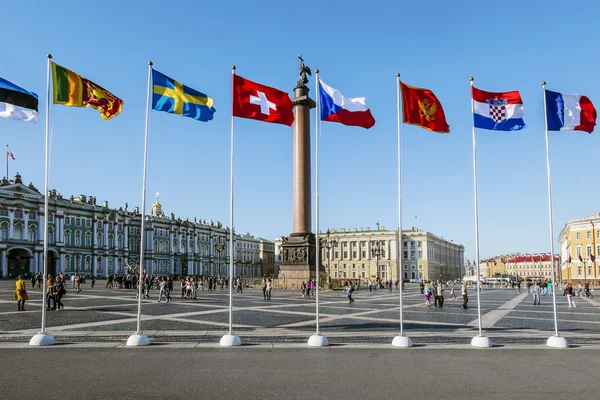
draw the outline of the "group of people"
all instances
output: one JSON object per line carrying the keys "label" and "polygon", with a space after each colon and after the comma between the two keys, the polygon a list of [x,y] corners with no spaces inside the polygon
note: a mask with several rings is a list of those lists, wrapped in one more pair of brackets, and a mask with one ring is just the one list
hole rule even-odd
{"label": "group of people", "polygon": [[300,288],[301,288],[301,293],[302,297],[307,297],[314,296],[316,286],[315,285],[315,281],[312,279],[307,282],[303,281]]}
{"label": "group of people", "polygon": [[[455,285],[453,281],[444,282],[440,280],[435,281],[422,281],[420,284],[420,289],[425,298],[425,307],[431,307],[431,297],[434,296],[434,306],[436,307],[443,308],[444,300],[444,289],[449,289],[450,291],[449,299],[456,300],[457,298],[455,294]],[[466,282],[462,288],[463,303],[462,308],[467,309],[468,300]]]}
{"label": "group of people", "polygon": [[269,278],[263,278],[261,284],[264,300],[271,300],[271,294],[273,286],[272,280]]}

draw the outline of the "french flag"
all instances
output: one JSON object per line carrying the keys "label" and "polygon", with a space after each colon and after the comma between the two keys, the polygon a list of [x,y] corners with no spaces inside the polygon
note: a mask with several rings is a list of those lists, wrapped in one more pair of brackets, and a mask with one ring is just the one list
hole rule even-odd
{"label": "french flag", "polygon": [[319,79],[319,93],[321,112],[321,121],[338,122],[348,126],[356,126],[368,129],[375,125],[375,121],[369,109],[366,104],[366,100],[364,97],[356,98],[347,98],[342,95],[340,91],[329,86]]}
{"label": "french flag", "polygon": [[526,126],[523,119],[523,104],[519,91],[514,91],[501,93],[497,92],[489,92],[477,89],[472,86],[472,93],[474,116],[474,126],[478,128],[492,130],[510,131],[523,129]]}
{"label": "french flag", "polygon": [[597,111],[588,97],[575,94],[563,94],[547,90],[545,91],[546,105],[546,114],[548,126],[548,130],[556,131],[563,130],[581,130],[591,134],[596,124]]}

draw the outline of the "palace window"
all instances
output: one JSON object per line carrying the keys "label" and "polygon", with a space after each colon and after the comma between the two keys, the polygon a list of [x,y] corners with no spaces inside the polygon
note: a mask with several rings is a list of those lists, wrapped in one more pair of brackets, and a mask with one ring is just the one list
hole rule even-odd
{"label": "palace window", "polygon": [[109,274],[114,272],[113,265],[113,260],[112,258],[108,258],[108,270]]}
{"label": "palace window", "polygon": [[592,247],[591,245],[587,245],[586,252],[586,256],[589,257],[591,256],[592,252]]}
{"label": "palace window", "polygon": [[114,247],[114,236],[111,232],[108,236],[108,245],[109,249],[115,248]]}
{"label": "palace window", "polygon": [[348,253],[347,251],[343,251],[343,258],[346,259],[348,258]]}
{"label": "palace window", "polygon": [[422,241],[418,241],[418,248],[421,248],[422,246]]}
{"label": "palace window", "polygon": [[70,271],[71,267],[71,257],[68,255],[66,255],[65,258],[65,271]]}
{"label": "palace window", "polygon": [[102,273],[102,257],[97,257],[96,262],[96,273]]}
{"label": "palace window", "polygon": [[91,260],[89,256],[87,257],[85,257],[84,264],[84,270],[86,271],[90,271],[91,269]]}
{"label": "palace window", "polygon": [[337,251],[335,251],[335,256],[334,257],[335,259],[339,258],[339,252]]}
{"label": "palace window", "polygon": [[76,218],[75,221],[75,225],[77,226],[81,226],[81,218]]}
{"label": "palace window", "polygon": [[14,239],[19,240],[23,240],[23,226],[21,223],[17,223],[14,228]]}
{"label": "palace window", "polygon": [[576,235],[576,239],[579,240],[581,239],[581,235],[580,232],[577,232]]}
{"label": "palace window", "polygon": [[421,250],[419,250],[419,259],[422,259],[423,257],[423,251]]}
{"label": "palace window", "polygon": [[49,214],[49,219],[48,221],[53,223],[54,221],[55,223],[55,215],[53,214]]}
{"label": "palace window", "polygon": [[582,251],[581,246],[577,245],[579,246],[576,246],[576,257],[579,257],[582,253]]}
{"label": "palace window", "polygon": [[587,231],[586,233],[586,237],[588,240],[592,238],[592,234],[591,231]]}
{"label": "palace window", "polygon": [[6,222],[2,222],[0,225],[0,240],[7,240],[8,238],[8,223]]}
{"label": "palace window", "polygon": [[55,232],[53,227],[49,226],[48,229],[48,243],[55,243]]}
{"label": "palace window", "polygon": [[37,230],[35,225],[30,225],[28,234],[29,234],[28,240],[34,242],[36,239],[36,232]]}
{"label": "palace window", "polygon": [[403,258],[406,259],[408,258],[408,251],[404,251]]}
{"label": "palace window", "polygon": [[97,245],[99,246],[103,246],[103,236],[102,232],[98,232],[97,235]]}
{"label": "palace window", "polygon": [[356,258],[357,256],[357,251],[353,251],[352,254],[353,258]]}
{"label": "palace window", "polygon": [[91,228],[91,223],[93,222],[89,219],[85,219],[85,227],[90,228]]}
{"label": "palace window", "polygon": [[361,267],[363,270],[366,269],[365,263],[362,263]]}
{"label": "palace window", "polygon": [[413,259],[414,261],[415,257],[415,251],[413,251],[415,250],[411,251],[411,259]]}
{"label": "palace window", "polygon": [[418,266],[419,270],[423,270],[423,265],[421,264]]}
{"label": "palace window", "polygon": [[91,247],[91,238],[92,234],[90,232],[86,232],[85,237],[85,247]]}
{"label": "palace window", "polygon": [[81,231],[77,230],[76,232],[75,230],[75,245],[76,247],[80,247],[81,245]]}
{"label": "palace window", "polygon": [[123,237],[120,233],[117,237],[118,247],[118,249],[123,249]]}
{"label": "palace window", "polygon": [[19,209],[16,209],[14,213],[14,217],[18,219],[23,219],[23,210]]}
{"label": "palace window", "polygon": [[7,218],[8,214],[8,209],[4,208],[0,208],[0,216],[6,216]]}
{"label": "palace window", "polygon": [[98,221],[97,224],[97,228],[98,230],[102,230],[103,226],[103,222],[102,221]]}

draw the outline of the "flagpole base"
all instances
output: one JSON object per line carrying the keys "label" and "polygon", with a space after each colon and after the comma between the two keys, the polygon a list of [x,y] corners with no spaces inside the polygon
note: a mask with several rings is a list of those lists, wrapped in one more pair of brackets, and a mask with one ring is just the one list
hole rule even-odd
{"label": "flagpole base", "polygon": [[45,333],[39,332],[41,333],[38,333],[32,337],[29,343],[30,346],[50,346],[55,345],[55,341],[54,337],[50,334],[49,333]]}
{"label": "flagpole base", "polygon": [[471,346],[479,348],[490,348],[493,346],[490,338],[483,336],[478,336],[480,335],[473,337],[471,342]]}
{"label": "flagpole base", "polygon": [[546,343],[548,347],[559,348],[568,348],[569,346],[567,339],[561,336],[552,336],[548,338],[547,343]]}
{"label": "flagpole base", "polygon": [[313,347],[325,347],[329,346],[328,340],[327,337],[319,334],[315,334],[311,335],[308,341],[308,346]]}
{"label": "flagpole base", "polygon": [[412,342],[410,338],[406,336],[402,335],[398,335],[393,339],[392,344],[392,346],[397,347],[405,348],[412,347]]}
{"label": "flagpole base", "polygon": [[226,334],[221,338],[220,342],[220,346],[226,347],[230,347],[241,346],[241,340],[238,336],[231,334]]}
{"label": "flagpole base", "polygon": [[149,339],[146,335],[140,334],[132,334],[128,339],[126,345],[130,347],[145,346],[151,345]]}

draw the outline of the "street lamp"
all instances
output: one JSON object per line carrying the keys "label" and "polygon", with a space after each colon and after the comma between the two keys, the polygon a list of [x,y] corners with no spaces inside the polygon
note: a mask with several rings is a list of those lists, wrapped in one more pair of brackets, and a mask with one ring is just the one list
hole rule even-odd
{"label": "street lamp", "polygon": [[218,237],[216,241],[213,242],[213,248],[216,253],[217,251],[217,277],[220,282],[221,276],[221,254],[224,249],[225,249],[226,245],[227,244],[223,243],[222,237]]}
{"label": "street lamp", "polygon": [[383,251],[380,240],[376,240],[372,245],[371,252],[376,258],[376,263],[377,277],[382,279],[381,274],[379,267],[379,258],[382,254]]}
{"label": "street lamp", "polygon": [[319,242],[321,248],[325,248],[327,252],[327,269],[326,284],[328,288],[331,288],[331,284],[330,255],[330,249],[335,248],[338,244],[338,239],[335,237],[331,237],[331,233],[330,230],[327,230],[326,237],[320,239],[320,244]]}

